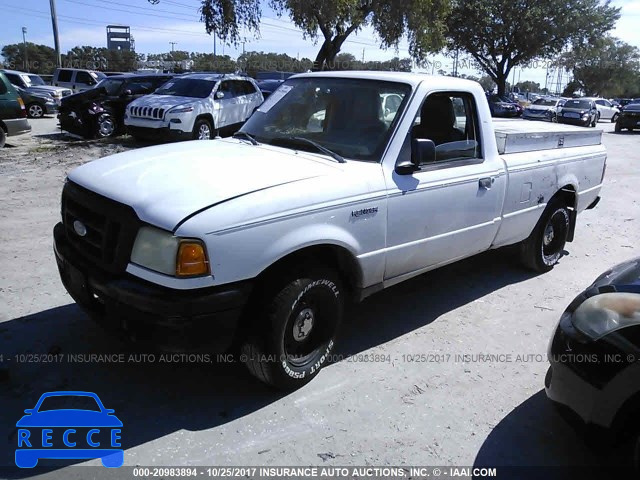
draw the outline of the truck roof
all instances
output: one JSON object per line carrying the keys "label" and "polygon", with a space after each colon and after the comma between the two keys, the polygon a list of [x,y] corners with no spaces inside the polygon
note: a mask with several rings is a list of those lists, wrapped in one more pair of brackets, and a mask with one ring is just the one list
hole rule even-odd
{"label": "truck roof", "polygon": [[427,81],[437,89],[449,90],[461,88],[467,89],[471,86],[478,86],[477,82],[469,80],[452,77],[436,75],[431,75],[419,73],[397,72],[369,71],[327,71],[325,72],[317,72],[298,74],[289,78],[320,77],[330,77],[366,79],[374,80],[400,82],[411,84],[414,87],[423,82]]}

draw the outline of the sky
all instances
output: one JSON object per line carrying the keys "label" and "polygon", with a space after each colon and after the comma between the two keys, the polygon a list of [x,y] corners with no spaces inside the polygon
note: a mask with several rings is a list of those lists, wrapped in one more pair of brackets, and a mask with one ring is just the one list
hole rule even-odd
{"label": "sky", "polygon": [[[89,45],[106,48],[106,24],[130,25],[137,53],[161,53],[171,50],[171,42],[176,42],[174,49],[199,52],[213,52],[213,38],[206,33],[198,15],[199,0],[159,0],[158,5],[152,5],[146,0],[55,0],[62,54],[76,45]],[[49,5],[48,0],[0,0],[0,47],[7,44],[22,42],[22,26],[27,28],[26,41],[54,46]],[[278,18],[270,9],[264,8],[259,37],[252,33],[247,33],[244,48],[248,51],[259,51],[285,53],[294,57],[314,58],[320,45],[304,37],[287,17]],[[374,60],[386,60],[394,56],[408,57],[407,42],[401,42],[398,49],[382,50],[374,32],[368,28],[350,36],[341,51],[353,54],[357,59]],[[640,49],[640,0],[613,0],[611,4],[622,8],[622,16],[611,34]],[[557,74],[547,75],[546,65],[541,64],[525,69],[516,68],[508,80],[514,82],[531,80],[550,87],[557,81]],[[433,72],[441,68],[447,72],[452,72],[453,60],[438,54],[430,58]],[[242,53],[242,45],[235,47],[224,45],[217,41],[217,54],[227,54],[234,58]],[[479,76],[479,72],[465,66],[464,61],[458,72]]]}

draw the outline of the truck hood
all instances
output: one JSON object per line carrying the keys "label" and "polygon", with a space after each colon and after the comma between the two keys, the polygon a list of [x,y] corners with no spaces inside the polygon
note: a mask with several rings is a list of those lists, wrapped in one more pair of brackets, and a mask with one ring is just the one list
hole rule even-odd
{"label": "truck hood", "polygon": [[130,104],[130,106],[136,106],[141,107],[148,106],[169,108],[180,105],[187,104],[196,103],[203,100],[202,98],[188,97],[169,95],[162,95],[150,94],[139,98]]}
{"label": "truck hood", "polygon": [[29,92],[34,93],[47,94],[55,92],[60,92],[61,94],[65,91],[69,91],[71,90],[63,87],[50,86],[46,85],[38,85],[36,86],[30,86],[25,89]]}
{"label": "truck hood", "polygon": [[333,173],[340,170],[339,166],[318,156],[265,145],[253,146],[234,139],[205,141],[193,141],[143,148],[99,159],[74,169],[67,177],[70,181],[104,196],[132,207],[141,220],[172,232],[186,217],[220,203],[258,191],[276,187],[285,184]]}

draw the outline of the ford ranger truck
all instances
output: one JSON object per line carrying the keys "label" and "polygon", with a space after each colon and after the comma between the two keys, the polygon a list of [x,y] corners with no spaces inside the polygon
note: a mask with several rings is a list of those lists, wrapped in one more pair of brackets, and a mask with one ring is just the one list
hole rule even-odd
{"label": "ford ranger truck", "polygon": [[[513,120],[493,123],[484,92],[476,82],[453,78],[390,72],[321,72],[292,76],[276,89],[232,138],[154,146],[108,156],[71,170],[62,191],[62,220],[54,229],[55,254],[63,284],[78,304],[105,327],[163,349],[222,351],[238,346],[241,359],[255,376],[273,386],[290,390],[306,383],[330,360],[347,300],[358,301],[378,291],[428,271],[490,249],[517,244],[523,264],[539,273],[550,270],[560,260],[566,243],[573,240],[577,213],[597,205],[607,159],[599,130]],[[389,96],[399,97],[392,110],[381,105]]]}

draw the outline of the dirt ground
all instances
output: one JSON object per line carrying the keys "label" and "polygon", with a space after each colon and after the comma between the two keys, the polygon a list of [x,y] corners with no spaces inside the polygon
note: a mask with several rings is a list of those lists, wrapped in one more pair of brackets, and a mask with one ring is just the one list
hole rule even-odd
{"label": "dirt ground", "polygon": [[[0,387],[0,466],[12,465],[17,433],[14,426],[25,408],[32,408],[43,391],[80,390],[96,392],[124,423],[125,465],[490,465],[593,465],[604,460],[591,453],[548,403],[544,393],[547,344],[560,315],[569,302],[600,273],[615,264],[639,255],[640,134],[613,134],[613,124],[600,122],[609,157],[601,204],[579,216],[575,241],[567,246],[568,253],[554,270],[542,276],[523,271],[505,251],[490,252],[430,273],[373,296],[351,312],[338,352],[346,358],[324,369],[312,383],[289,395],[272,392],[247,374],[241,365],[205,361],[168,363],[148,358],[129,359],[121,363],[68,361],[67,354],[125,352],[124,347],[104,334],[79,311],[61,285],[52,251],[52,228],[59,219],[60,192],[66,173],[79,164],[136,146],[129,138],[97,142],[73,141],[55,131],[55,118],[33,120],[34,135],[9,139],[11,146],[0,151],[0,223],[0,357],[3,362]],[[57,354],[65,360],[45,363],[21,354]],[[71,467],[52,471],[55,478],[70,478],[80,475]],[[477,354],[505,354],[502,361],[479,361]],[[468,362],[460,357],[465,354],[476,355]]]}

